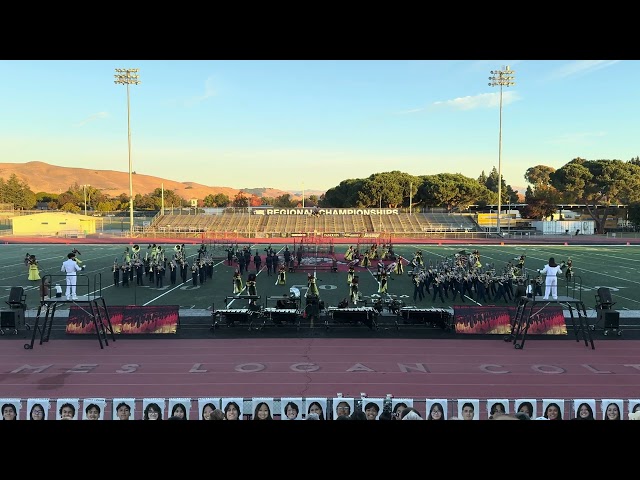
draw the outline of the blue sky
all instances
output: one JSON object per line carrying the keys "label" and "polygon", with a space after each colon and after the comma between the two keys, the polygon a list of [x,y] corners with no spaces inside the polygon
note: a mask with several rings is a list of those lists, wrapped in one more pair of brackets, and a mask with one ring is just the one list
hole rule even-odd
{"label": "blue sky", "polygon": [[500,88],[489,86],[490,72],[510,65],[517,85],[502,88],[502,173],[507,183],[523,192],[527,185],[523,175],[528,167],[541,164],[559,168],[574,158],[628,160],[640,154],[637,142],[640,131],[638,108],[640,61],[584,60],[180,60],[4,60],[0,62],[0,162],[19,163],[38,161],[63,166],[128,172],[127,111],[127,86],[114,84],[115,68],[139,68],[140,84],[130,86],[131,153],[133,172],[212,186],[243,188],[271,187],[286,190],[326,190],[349,178],[365,178],[374,173],[397,170],[417,175],[457,172],[476,179],[484,170],[487,174],[499,164]]}

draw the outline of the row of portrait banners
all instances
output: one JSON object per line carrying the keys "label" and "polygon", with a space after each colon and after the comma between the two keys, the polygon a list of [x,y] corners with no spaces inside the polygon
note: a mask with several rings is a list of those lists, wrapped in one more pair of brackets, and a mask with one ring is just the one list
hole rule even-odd
{"label": "row of portrait banners", "polygon": [[[350,398],[340,396],[333,398],[313,398],[291,397],[274,398],[258,397],[249,399],[228,397],[191,398],[114,398],[109,400],[104,398],[61,398],[57,399],[41,398],[31,398],[24,400],[17,398],[0,398],[3,420],[106,420],[160,420],[169,418],[187,420],[208,420],[213,410],[221,410],[224,420],[262,419],[279,420],[303,420],[315,413],[320,420],[328,420],[351,414],[359,405],[370,419],[379,419],[381,413],[386,410],[397,419],[403,409],[409,407],[416,408],[424,419],[444,420],[455,417],[465,420],[478,420],[487,419],[496,412],[509,413],[526,412],[531,419],[548,418],[548,411],[552,408],[556,410],[555,419],[575,418],[583,408],[591,413],[591,419],[617,420],[628,419],[631,412],[640,412],[640,399],[576,399],[572,400],[556,399],[488,399],[482,401],[478,399],[423,399],[416,401],[411,398]],[[110,415],[106,414],[110,406]]]}

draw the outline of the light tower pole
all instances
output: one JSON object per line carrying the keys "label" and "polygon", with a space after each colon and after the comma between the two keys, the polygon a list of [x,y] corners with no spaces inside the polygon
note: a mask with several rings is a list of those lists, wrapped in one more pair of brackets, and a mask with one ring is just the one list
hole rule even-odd
{"label": "light tower pole", "polygon": [[504,66],[502,70],[491,70],[492,77],[488,77],[490,81],[489,86],[500,86],[499,128],[499,151],[498,174],[498,206],[497,229],[498,236],[501,234],[501,221],[500,223],[502,199],[501,201],[502,189],[501,159],[502,141],[502,116],[503,94],[503,87],[514,86],[515,84],[515,80],[514,71],[510,70],[510,66]]}
{"label": "light tower pole", "polygon": [[120,69],[116,68],[115,71],[116,71],[114,83],[117,84],[123,84],[127,86],[127,114],[128,136],[128,147],[129,169],[129,192],[130,226],[130,236],[133,236],[134,227],[133,204],[133,192],[132,171],[131,148],[130,112],[130,103],[129,84],[137,85],[140,84],[139,76],[137,73],[140,69]]}
{"label": "light tower pole", "polygon": [[84,214],[86,217],[87,213],[87,200],[86,189],[91,185],[85,184],[81,186],[83,187],[84,204]]}

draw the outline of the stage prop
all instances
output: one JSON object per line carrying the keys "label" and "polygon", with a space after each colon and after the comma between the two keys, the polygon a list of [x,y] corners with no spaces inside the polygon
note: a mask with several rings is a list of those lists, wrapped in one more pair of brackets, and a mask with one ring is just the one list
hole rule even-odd
{"label": "stage prop", "polygon": [[[487,334],[510,335],[512,331],[512,322],[517,310],[517,306],[505,305],[488,306],[462,305],[455,305],[454,310],[455,333],[464,334]],[[536,312],[531,318],[529,326],[529,333],[539,335],[566,335],[567,331],[562,306],[551,306]]]}
{"label": "stage prop", "polygon": [[[121,334],[176,334],[179,323],[179,305],[163,305],[159,306],[109,306],[109,316],[114,333]],[[77,305],[72,305],[69,310],[69,315],[66,328],[66,334],[95,334],[95,326],[87,309]]]}

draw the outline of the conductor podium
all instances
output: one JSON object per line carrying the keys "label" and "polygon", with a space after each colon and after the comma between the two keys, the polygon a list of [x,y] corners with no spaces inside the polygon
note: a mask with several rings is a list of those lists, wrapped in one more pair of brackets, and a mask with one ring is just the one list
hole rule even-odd
{"label": "conductor podium", "polygon": [[512,341],[515,349],[523,349],[527,335],[533,319],[537,316],[546,308],[550,306],[560,306],[569,311],[576,341],[580,343],[580,336],[584,340],[585,346],[591,345],[591,349],[595,349],[587,319],[586,308],[581,299],[568,296],[559,296],[555,299],[545,299],[539,296],[528,297],[524,296],[520,298],[517,306],[515,315],[511,323],[511,333],[503,339],[505,342]]}

